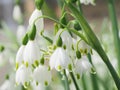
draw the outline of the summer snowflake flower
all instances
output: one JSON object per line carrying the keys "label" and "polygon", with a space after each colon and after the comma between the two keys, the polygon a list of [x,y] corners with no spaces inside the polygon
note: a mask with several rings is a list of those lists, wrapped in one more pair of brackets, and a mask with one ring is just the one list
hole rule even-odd
{"label": "summer snowflake flower", "polygon": [[40,50],[36,41],[35,40],[32,40],[28,41],[28,42],[26,46],[24,51],[24,55],[23,58],[25,63],[32,64],[36,61],[38,61],[40,58]]}
{"label": "summer snowflake flower", "polygon": [[51,73],[48,69],[48,68],[49,67],[40,65],[34,70],[33,75],[33,77],[35,81],[39,83],[43,86],[46,86],[50,84],[48,83],[50,83],[52,78]]}
{"label": "summer snowflake flower", "polygon": [[23,25],[19,25],[17,31],[16,35],[17,33],[17,38],[20,43],[22,42],[22,39],[25,34],[26,30],[25,32],[25,27]]}
{"label": "summer snowflake flower", "polygon": [[[32,26],[34,22],[38,17],[42,16],[42,11],[41,10],[35,9],[32,14],[29,20],[29,25]],[[35,23],[36,27],[38,33],[40,33],[41,30],[43,30],[44,26],[43,18],[39,18]]]}
{"label": "summer snowflake flower", "polygon": [[13,16],[14,20],[17,20],[15,21],[20,22],[22,19],[22,13],[19,5],[15,5],[14,9],[13,10]]}
{"label": "summer snowflake flower", "polygon": [[91,70],[92,66],[89,61],[88,61],[86,56],[82,56],[82,58],[81,59],[76,61],[75,68],[75,72],[80,75],[81,75],[86,72]]}
{"label": "summer snowflake flower", "polygon": [[16,63],[19,64],[17,65],[22,64],[23,60],[23,55],[25,47],[25,45],[22,45],[19,49],[16,55]]}
{"label": "summer snowflake flower", "polygon": [[50,63],[50,68],[53,69],[54,68],[58,71],[62,70],[63,69],[67,69],[68,67],[69,64],[70,66],[70,59],[68,55],[64,49],[59,47],[59,48],[56,49],[52,55],[51,54],[49,65]]}
{"label": "summer snowflake flower", "polygon": [[94,1],[96,0],[80,0],[80,2],[86,5],[90,4],[95,5]]}
{"label": "summer snowflake flower", "polygon": [[25,66],[26,65],[21,65],[16,72],[16,83],[19,84],[23,84],[24,85],[28,82],[29,82],[31,75],[32,72],[30,68]]}

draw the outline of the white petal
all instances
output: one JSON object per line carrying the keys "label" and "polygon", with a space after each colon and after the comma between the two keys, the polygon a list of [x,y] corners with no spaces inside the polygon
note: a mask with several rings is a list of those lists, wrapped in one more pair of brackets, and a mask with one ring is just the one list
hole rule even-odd
{"label": "white petal", "polygon": [[59,71],[58,67],[61,66],[62,69],[64,69],[68,67],[68,64],[70,64],[70,59],[66,52],[63,48],[57,48],[54,52],[50,58],[50,67],[53,68],[53,67],[57,69]]}
{"label": "white petal", "polygon": [[23,44],[19,49],[16,55],[16,63],[21,64],[23,60],[23,54],[25,46]]}
{"label": "white petal", "polygon": [[23,25],[19,25],[17,31],[17,38],[20,43],[22,42],[22,39],[25,34],[26,30],[25,32],[25,27]]}
{"label": "white petal", "polygon": [[25,62],[27,62],[31,64],[33,64],[35,61],[40,59],[40,50],[38,46],[36,41],[29,41],[26,46],[24,52],[24,56],[23,57]]}
{"label": "white petal", "polygon": [[90,71],[90,70],[92,66],[89,61],[88,61],[86,56],[83,56],[79,61],[78,59],[75,65],[75,69],[76,73],[78,73],[82,75],[84,73],[88,71]]}
{"label": "white petal", "polygon": [[17,5],[16,5],[13,10],[13,16],[14,20],[19,21],[17,22],[21,21],[22,17],[22,15],[20,7]]}
{"label": "white petal", "polygon": [[49,84],[51,81],[51,72],[47,70],[49,69],[45,66],[38,65],[40,66],[38,67],[34,70],[33,75],[34,80],[38,82],[43,85],[45,85],[45,81],[46,82]]}
{"label": "white petal", "polygon": [[25,66],[26,65],[21,65],[16,72],[16,83],[20,84],[20,83],[24,85],[26,81],[27,83],[30,79],[31,75],[32,72],[30,68]]}
{"label": "white petal", "polygon": [[[31,27],[34,22],[34,19],[35,21],[38,17],[42,16],[42,11],[37,9],[35,9],[32,14],[29,20],[29,24]],[[38,19],[35,23],[36,27],[38,33],[40,33],[41,30],[43,30],[44,26],[43,18]]]}

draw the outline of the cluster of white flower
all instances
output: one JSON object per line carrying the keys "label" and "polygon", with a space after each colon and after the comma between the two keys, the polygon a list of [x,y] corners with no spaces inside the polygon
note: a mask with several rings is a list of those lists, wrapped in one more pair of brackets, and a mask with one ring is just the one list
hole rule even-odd
{"label": "cluster of white flower", "polygon": [[[52,79],[52,75],[51,72],[54,68],[55,69],[59,72],[61,72],[64,70],[70,72],[75,72],[76,75],[82,75],[84,72],[89,71],[91,70],[92,66],[87,58],[87,53],[86,51],[79,47],[81,43],[77,40],[77,38],[72,37],[70,33],[68,32],[66,28],[62,28],[60,27],[56,33],[52,41],[52,43],[51,45],[48,45],[47,47],[48,49],[46,50],[45,50],[42,48],[40,46],[37,42],[38,42],[38,37],[40,38],[43,35],[41,34],[41,36],[39,34],[42,33],[44,28],[44,23],[43,21],[41,8],[38,8],[36,5],[36,9],[33,12],[29,20],[29,29],[25,35],[24,33],[24,37],[22,43],[16,55],[16,70],[17,68],[16,75],[16,82],[17,84],[21,84],[25,86],[29,85],[29,83],[34,82],[32,83],[36,82],[36,85],[41,85],[45,86],[49,85]],[[49,63],[45,63],[48,59],[49,61]],[[49,48],[48,47],[51,47],[51,46],[52,45],[52,46],[52,48]],[[51,39],[48,37],[46,36],[48,40],[48,38]],[[22,36],[21,34],[20,37]],[[37,38],[36,36],[37,34]],[[42,42],[41,40],[40,42]],[[77,45],[77,49],[76,47]],[[80,51],[81,50],[83,51]]]}

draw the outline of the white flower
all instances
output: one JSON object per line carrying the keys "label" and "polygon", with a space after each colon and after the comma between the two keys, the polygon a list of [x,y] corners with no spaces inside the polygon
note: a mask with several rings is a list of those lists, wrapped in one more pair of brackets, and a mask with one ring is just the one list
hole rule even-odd
{"label": "white flower", "polygon": [[50,85],[49,84],[51,81],[52,77],[51,76],[51,72],[49,71],[47,66],[42,66],[40,65],[34,70],[33,75],[34,80],[44,86]]}
{"label": "white flower", "polygon": [[0,52],[0,66],[4,65],[6,63],[6,59],[5,54],[4,52]]}
{"label": "white flower", "polygon": [[45,87],[41,84],[36,85],[36,82],[32,82],[32,86],[33,90],[45,90]]}
{"label": "white flower", "polygon": [[82,77],[82,74],[86,72],[91,70],[92,66],[89,61],[88,61],[86,56],[82,56],[82,58],[81,59],[76,61],[75,67],[75,71],[76,73],[81,75]]}
{"label": "white flower", "polygon": [[[38,17],[42,16],[42,11],[37,9],[35,9],[32,14],[29,20],[29,25],[32,26],[34,22],[34,19],[35,21]],[[41,30],[43,30],[44,26],[43,18],[39,18],[35,23],[36,27],[38,33],[40,33]]]}
{"label": "white flower", "polygon": [[25,47],[23,44],[19,49],[16,55],[16,62],[18,65],[22,64],[23,60],[23,55]]}
{"label": "white flower", "polygon": [[31,74],[32,72],[30,68],[25,66],[26,65],[21,65],[16,72],[16,83],[19,84],[23,84],[24,86],[25,83],[30,81]]}
{"label": "white flower", "polygon": [[[59,36],[60,36],[61,36],[63,44],[64,46],[65,44],[66,48],[71,49],[72,48],[72,44],[73,44],[72,38],[70,34],[67,30],[60,29],[57,33],[55,37],[55,41],[54,39],[55,43],[54,41],[55,44],[57,40]],[[62,35],[60,35],[60,34],[61,34]]]}
{"label": "white flower", "polygon": [[64,49],[59,47],[59,48],[56,49],[52,55],[51,55],[49,64],[50,64],[51,69],[54,68],[58,71],[60,71],[60,70],[68,68],[68,66],[70,63],[70,59],[68,55]]}
{"label": "white flower", "polygon": [[26,46],[24,52],[24,56],[23,57],[25,64],[27,61],[28,64],[32,64],[36,61],[40,59],[40,50],[36,41],[34,40],[35,41],[30,40],[30,42],[29,40]]}
{"label": "white flower", "polygon": [[21,6],[15,5],[13,11],[13,16],[14,20],[18,21],[16,22],[21,22],[22,18],[22,13],[20,7]]}
{"label": "white flower", "polygon": [[15,90],[13,86],[14,86],[13,83],[12,84],[9,80],[5,80],[3,84],[0,86],[0,90]]}
{"label": "white flower", "polygon": [[86,5],[90,4],[95,5],[94,1],[96,0],[80,0],[80,2]]}
{"label": "white flower", "polygon": [[24,37],[26,30],[25,32],[25,27],[23,25],[19,25],[17,29],[17,34],[16,32],[18,41],[19,42],[21,43],[22,41],[23,35]]}

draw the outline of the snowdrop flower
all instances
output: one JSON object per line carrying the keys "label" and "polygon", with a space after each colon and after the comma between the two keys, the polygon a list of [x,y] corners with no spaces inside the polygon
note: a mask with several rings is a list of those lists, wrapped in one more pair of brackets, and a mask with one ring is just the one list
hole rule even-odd
{"label": "snowdrop flower", "polygon": [[[42,16],[42,11],[37,9],[35,9],[32,14],[29,20],[29,25],[32,26],[34,22],[38,17]],[[35,23],[36,27],[38,33],[40,33],[41,30],[43,30],[44,26],[43,18],[38,19]]]}
{"label": "snowdrop flower", "polygon": [[51,76],[51,72],[49,71],[47,66],[44,66],[40,65],[34,70],[33,75],[34,80],[44,86],[50,85],[49,84],[51,81],[52,77]]}
{"label": "snowdrop flower", "polygon": [[36,85],[36,82],[32,82],[32,86],[33,90],[45,90],[45,87],[41,84]]}
{"label": "snowdrop flower", "polygon": [[15,5],[13,11],[13,17],[15,21],[20,22],[21,22],[22,18],[22,13],[19,5]]}
{"label": "snowdrop flower", "polygon": [[26,46],[23,54],[23,58],[25,63],[32,64],[36,61],[40,59],[40,50],[36,41],[35,40],[32,40],[28,41],[28,42]]}
{"label": "snowdrop flower", "polygon": [[86,5],[90,4],[95,5],[94,1],[96,0],[80,0],[80,2]]}
{"label": "snowdrop flower", "polygon": [[17,84],[21,84],[26,85],[27,82],[29,82],[31,75],[32,72],[30,68],[25,66],[25,65],[22,64],[18,69],[16,72],[16,82]]}
{"label": "snowdrop flower", "polygon": [[0,86],[0,90],[15,90],[14,86],[13,82],[12,84],[10,80],[5,80],[3,84]]}
{"label": "snowdrop flower", "polygon": [[17,38],[20,43],[22,42],[22,39],[25,34],[26,30],[25,32],[25,27],[23,25],[19,25],[17,31],[16,35],[17,33]]}
{"label": "snowdrop flower", "polygon": [[92,66],[89,61],[88,61],[86,56],[82,56],[82,58],[81,59],[76,61],[75,66],[75,71],[77,74],[82,76],[82,74],[86,72],[91,70]]}
{"label": "snowdrop flower", "polygon": [[16,63],[19,67],[20,63],[21,65],[23,61],[23,52],[24,54],[25,45],[21,45],[21,46],[18,51],[16,55]]}
{"label": "snowdrop flower", "polygon": [[72,45],[73,41],[72,43],[72,38],[68,31],[66,30],[60,29],[57,33],[55,37],[55,38],[54,42],[55,40],[54,44],[55,44],[59,36],[61,36],[63,45],[67,46],[66,47],[66,48],[71,49]]}
{"label": "snowdrop flower", "polygon": [[5,56],[6,55],[2,52],[0,52],[0,66],[4,65],[6,61]]}
{"label": "snowdrop flower", "polygon": [[49,64],[50,64],[51,69],[55,68],[57,71],[61,71],[60,70],[68,68],[68,65],[70,65],[70,59],[68,55],[64,49],[59,47],[59,48],[56,49],[52,55],[51,55]]}

